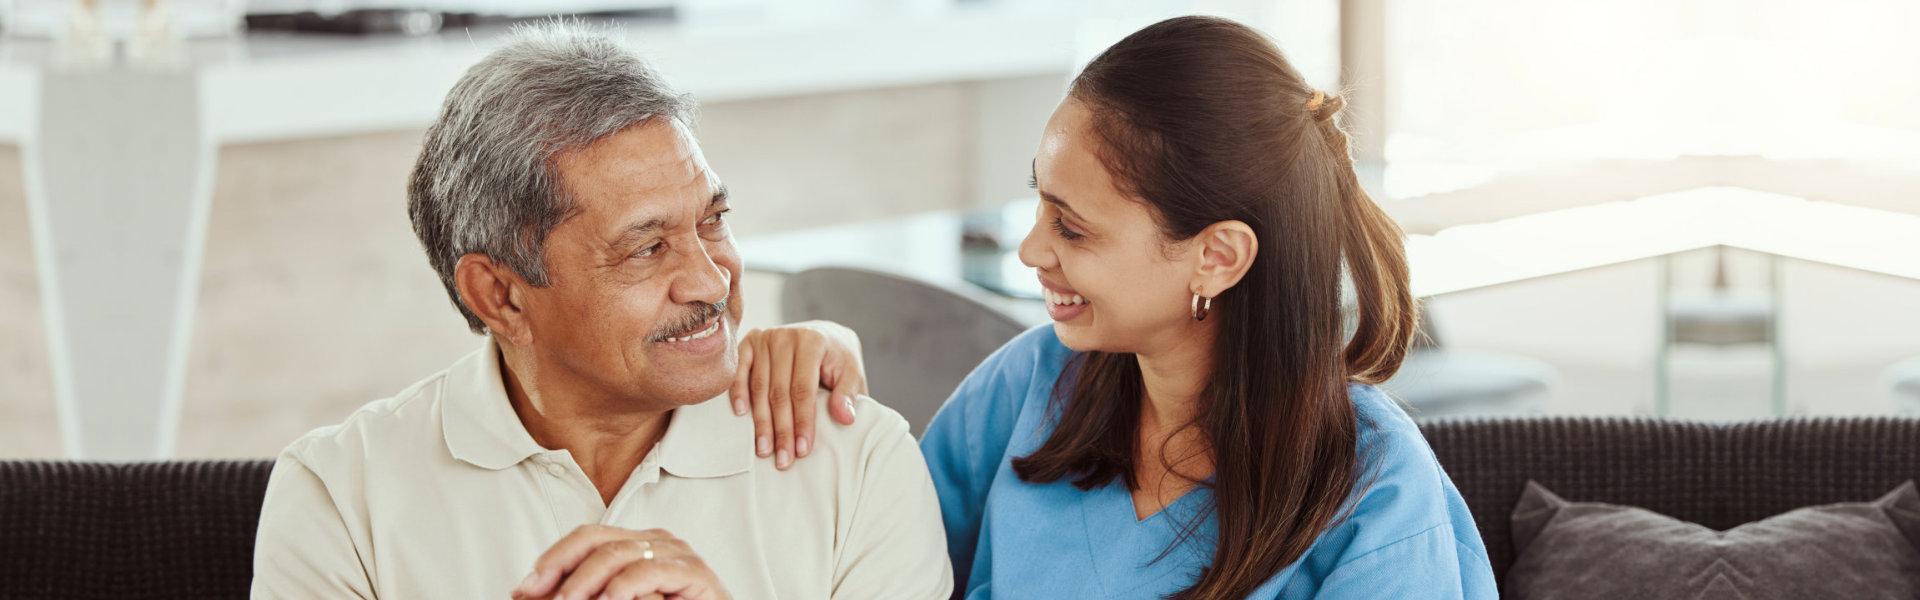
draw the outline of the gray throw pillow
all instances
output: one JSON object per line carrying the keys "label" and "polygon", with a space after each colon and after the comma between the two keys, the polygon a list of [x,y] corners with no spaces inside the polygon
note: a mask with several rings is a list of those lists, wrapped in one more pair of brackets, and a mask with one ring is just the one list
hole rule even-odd
{"label": "gray throw pillow", "polygon": [[1864,599],[1920,599],[1920,494],[1911,480],[1876,501],[1802,508],[1721,532],[1635,507],[1567,501],[1530,480],[1511,518],[1516,560],[1506,575],[1503,597],[1517,599],[1639,599],[1740,600],[1833,598]]}

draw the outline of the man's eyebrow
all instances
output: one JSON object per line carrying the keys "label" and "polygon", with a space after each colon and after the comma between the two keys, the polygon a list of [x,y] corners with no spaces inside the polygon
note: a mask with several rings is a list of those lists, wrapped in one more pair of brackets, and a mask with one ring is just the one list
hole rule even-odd
{"label": "man's eyebrow", "polygon": [[612,242],[610,246],[616,249],[626,249],[638,243],[666,226],[665,219],[655,218],[650,220],[630,225],[624,229]]}
{"label": "man's eyebrow", "polygon": [[1067,202],[1052,194],[1047,192],[1038,190],[1037,179],[1037,167],[1034,167],[1032,178],[1034,183],[1034,187],[1041,197],[1043,201],[1053,204],[1081,221],[1087,221],[1087,219],[1072,208]]}
{"label": "man's eyebrow", "polygon": [[709,203],[708,208],[710,210],[725,204],[729,198],[729,192],[725,184],[721,184],[714,193]]}

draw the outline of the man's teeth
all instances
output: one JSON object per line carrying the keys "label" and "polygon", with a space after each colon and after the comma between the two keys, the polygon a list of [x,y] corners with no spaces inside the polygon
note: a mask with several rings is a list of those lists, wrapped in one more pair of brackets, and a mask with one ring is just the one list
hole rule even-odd
{"label": "man's teeth", "polygon": [[713,325],[702,331],[683,337],[669,337],[664,341],[671,342],[683,342],[703,339],[712,335],[718,331],[722,322],[716,319]]}
{"label": "man's teeth", "polygon": [[1061,294],[1048,289],[1042,288],[1043,296],[1048,304],[1065,305],[1086,304],[1087,302],[1082,296],[1075,294]]}

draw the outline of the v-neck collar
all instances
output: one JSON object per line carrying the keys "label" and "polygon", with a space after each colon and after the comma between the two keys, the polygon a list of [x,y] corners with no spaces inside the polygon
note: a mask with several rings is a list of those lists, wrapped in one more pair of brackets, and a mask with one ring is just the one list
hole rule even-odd
{"label": "v-neck collar", "polygon": [[[1205,483],[1196,485],[1145,519],[1138,519],[1131,493],[1123,481],[1116,479],[1106,485],[1079,493],[1084,494],[1084,501],[1079,502],[1083,520],[1082,530],[1086,536],[1096,582],[1105,581],[1123,571],[1135,571],[1152,568],[1162,570],[1161,574],[1146,582],[1133,581],[1150,587],[1175,574],[1191,574],[1173,566],[1185,562],[1184,556],[1201,547],[1212,548],[1208,524],[1213,516],[1199,512],[1210,490]],[[1192,534],[1197,537],[1184,540],[1166,556],[1161,556],[1189,525],[1193,526]],[[1200,565],[1211,559],[1211,552],[1201,552]],[[1200,519],[1198,523],[1180,522],[1179,517]],[[1111,596],[1113,591],[1102,588],[1102,594]]]}
{"label": "v-neck collar", "polygon": [[1212,487],[1216,481],[1216,475],[1210,475],[1194,484],[1178,497],[1144,519],[1138,518],[1138,511],[1131,492],[1118,478],[1110,485],[1124,498],[1127,514],[1134,517],[1137,524],[1145,524],[1160,518],[1171,509],[1192,510],[1196,511],[1202,507],[1189,505],[1201,501],[1200,496],[1205,495],[1210,496]]}

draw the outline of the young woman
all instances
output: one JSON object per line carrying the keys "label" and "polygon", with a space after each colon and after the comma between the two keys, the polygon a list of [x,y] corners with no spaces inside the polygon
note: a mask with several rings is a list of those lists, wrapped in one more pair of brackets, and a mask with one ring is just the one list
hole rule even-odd
{"label": "young woman", "polygon": [[[950,550],[965,597],[1241,599],[1245,598],[1495,598],[1497,593],[1483,545],[1462,499],[1405,413],[1373,386],[1398,370],[1415,325],[1401,230],[1362,192],[1349,158],[1346,135],[1334,122],[1343,100],[1308,87],[1268,39],[1248,27],[1222,19],[1186,16],[1152,25],[1124,39],[1088,64],[1047,124],[1034,165],[1034,182],[1043,202],[1019,253],[1047,290],[1052,326],[1029,331],[998,351],[967,378],[929,427],[921,443],[940,495]],[[1357,296],[1357,323],[1343,343],[1342,265]]]}
{"label": "young woman", "polygon": [[[1157,23],[1126,38],[1088,64],[1046,126],[1032,170],[1041,202],[1036,225],[1019,248],[1022,261],[1037,270],[1054,323],[1015,338],[972,372],[931,423],[921,443],[939,494],[960,597],[985,598],[1496,598],[1497,591],[1483,545],[1466,506],[1406,413],[1372,385],[1393,375],[1405,355],[1416,317],[1400,230],[1356,182],[1345,133],[1335,124],[1342,98],[1310,88],[1266,37],[1240,24],[1216,18],[1184,17]],[[1343,324],[1342,273],[1353,282],[1356,318],[1349,339]]]}

